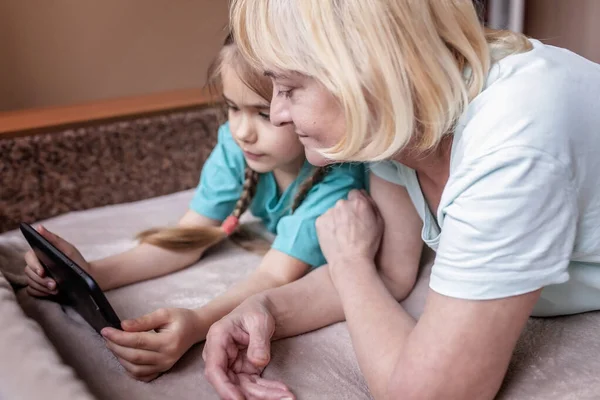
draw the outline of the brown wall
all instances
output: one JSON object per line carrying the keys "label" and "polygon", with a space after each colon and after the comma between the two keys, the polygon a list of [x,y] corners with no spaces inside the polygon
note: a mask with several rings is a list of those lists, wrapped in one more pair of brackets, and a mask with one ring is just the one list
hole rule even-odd
{"label": "brown wall", "polygon": [[70,104],[100,99],[142,94],[173,89],[198,87],[203,86],[207,67],[217,51],[225,35],[228,1],[221,0],[0,0],[0,111]]}
{"label": "brown wall", "polygon": [[600,62],[600,23],[600,0],[526,0],[525,33],[546,43],[568,48],[593,61]]}

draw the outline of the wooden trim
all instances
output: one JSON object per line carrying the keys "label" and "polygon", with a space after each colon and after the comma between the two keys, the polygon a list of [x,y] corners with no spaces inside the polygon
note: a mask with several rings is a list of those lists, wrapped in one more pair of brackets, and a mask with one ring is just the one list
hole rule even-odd
{"label": "wooden trim", "polygon": [[160,112],[168,110],[200,107],[212,104],[215,100],[204,89],[183,89],[166,92],[162,92],[144,95],[104,100],[75,105],[4,112],[0,112],[0,139],[21,136],[25,136],[58,127],[85,124],[102,120],[109,120]]}

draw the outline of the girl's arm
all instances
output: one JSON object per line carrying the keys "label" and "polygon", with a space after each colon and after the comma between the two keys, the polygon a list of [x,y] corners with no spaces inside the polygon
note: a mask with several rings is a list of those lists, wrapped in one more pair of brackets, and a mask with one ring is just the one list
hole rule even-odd
{"label": "girl's arm", "polygon": [[[171,273],[190,265],[199,259],[206,249],[200,248],[185,252],[176,252],[167,250],[148,244],[143,243],[128,251],[89,263],[83,257],[75,247],[65,240],[43,228],[38,228],[39,232],[48,240],[90,274],[103,290],[108,290]],[[35,296],[47,296],[57,293],[56,283],[46,275],[33,251],[29,251],[25,256],[26,263],[25,272],[28,279],[28,292]],[[220,222],[200,215],[190,209],[179,222],[179,225],[189,227],[218,226]]]}
{"label": "girl's arm", "polygon": [[[259,267],[250,276],[204,306],[194,310],[178,308],[161,309],[134,320],[122,321],[123,331],[106,327],[102,332],[108,347],[118,358],[120,362],[129,374],[138,379],[146,381],[154,379],[159,374],[171,368],[192,345],[204,340],[211,325],[226,315],[249,297],[265,290],[282,286],[300,278],[308,271],[310,265],[272,248],[264,257]],[[153,330],[157,333],[145,332]]]}
{"label": "girl's arm", "polygon": [[194,310],[199,322],[200,329],[196,332],[196,341],[203,341],[211,325],[225,316],[250,296],[267,290],[281,286],[299,279],[306,274],[310,266],[297,259],[275,249],[271,249],[264,257],[259,266],[247,279],[233,286],[227,291],[214,299],[206,305]]}
{"label": "girl's arm", "polygon": [[[104,291],[127,285],[133,283],[158,277],[180,270],[196,262],[207,248],[200,248],[185,252],[179,252],[163,249],[153,245],[143,243],[130,250],[102,259],[90,263],[90,273]],[[181,226],[190,227],[219,226],[219,221],[207,218],[189,209],[177,224]]]}

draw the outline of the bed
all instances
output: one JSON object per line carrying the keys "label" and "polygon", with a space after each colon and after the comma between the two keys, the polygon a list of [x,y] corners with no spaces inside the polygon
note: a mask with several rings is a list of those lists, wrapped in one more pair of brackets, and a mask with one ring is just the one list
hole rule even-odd
{"label": "bed", "polygon": [[[2,177],[0,199],[0,250],[0,313],[3,327],[0,331],[0,399],[116,399],[217,399],[216,395],[203,376],[202,345],[196,345],[167,373],[150,383],[138,382],[127,376],[115,358],[104,346],[103,340],[78,315],[54,302],[32,298],[22,288],[22,253],[27,249],[24,240],[15,229],[18,221],[40,221],[77,246],[88,260],[103,257],[134,246],[134,234],[151,226],[173,224],[186,209],[202,163],[214,141],[216,114],[208,109],[194,109],[144,116],[74,128],[61,128],[54,132],[0,139]],[[600,312],[566,317],[542,319],[530,319],[516,349],[498,399],[596,399],[600,397]],[[355,358],[345,323],[339,323],[320,330],[273,343],[273,360],[264,373],[266,377],[284,380],[300,399],[369,399],[370,395]],[[121,318],[135,317],[162,307],[196,307],[205,303],[251,272],[258,264],[260,257],[225,241],[194,265],[175,274],[107,292],[107,297]],[[415,316],[421,314],[433,255],[427,254],[424,258],[417,287],[403,305]],[[96,158],[82,157],[87,152],[96,154]],[[53,149],[54,155],[41,152]]]}

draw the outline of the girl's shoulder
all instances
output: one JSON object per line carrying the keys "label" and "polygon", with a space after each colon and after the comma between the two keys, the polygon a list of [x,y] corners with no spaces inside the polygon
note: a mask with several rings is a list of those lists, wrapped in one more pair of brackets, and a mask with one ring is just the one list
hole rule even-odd
{"label": "girl's shoulder", "polygon": [[320,181],[314,185],[311,191],[307,196],[307,199],[313,192],[318,192],[322,196],[331,193],[335,196],[342,197],[348,192],[353,189],[368,189],[368,176],[364,163],[343,163],[337,164],[327,167],[326,173]]}

